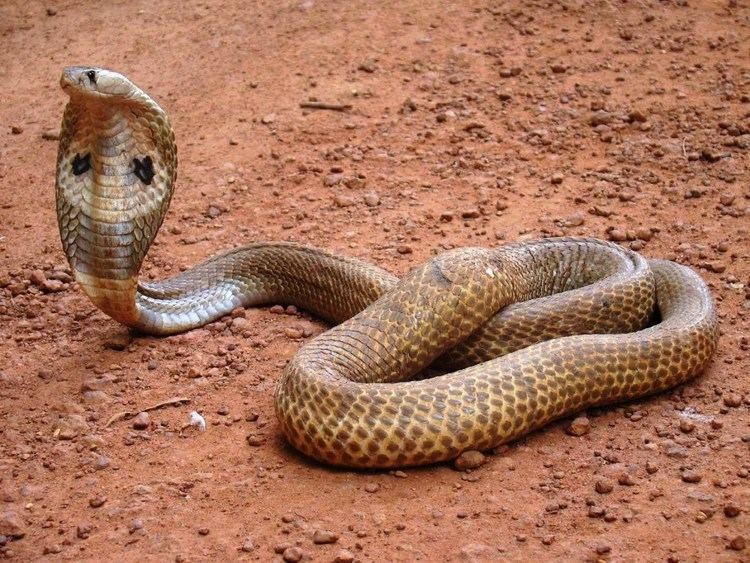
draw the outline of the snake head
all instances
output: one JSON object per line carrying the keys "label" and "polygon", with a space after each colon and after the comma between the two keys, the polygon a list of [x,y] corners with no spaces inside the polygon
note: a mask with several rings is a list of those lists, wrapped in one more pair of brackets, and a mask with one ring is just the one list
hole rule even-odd
{"label": "snake head", "polygon": [[56,192],[58,220],[63,248],[78,282],[94,303],[113,318],[130,326],[137,326],[139,317],[136,301],[138,271],[166,213],[172,194],[177,162],[174,134],[165,113],[153,99],[122,74],[111,70],[86,66],[74,66],[63,69],[60,85],[69,97],[62,121],[58,152]]}
{"label": "snake head", "polygon": [[77,96],[82,96],[91,100],[97,99],[111,103],[120,100],[124,101],[142,97],[143,93],[138,87],[122,74],[108,69],[86,66],[72,66],[64,68],[60,81],[62,89],[72,97]]}

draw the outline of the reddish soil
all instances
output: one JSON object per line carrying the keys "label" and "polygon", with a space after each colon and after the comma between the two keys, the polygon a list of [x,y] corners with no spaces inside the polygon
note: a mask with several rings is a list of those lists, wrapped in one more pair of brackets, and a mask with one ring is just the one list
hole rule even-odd
{"label": "reddish soil", "polygon": [[[557,560],[750,561],[750,537],[750,288],[750,11],[747,0],[505,2],[361,1],[168,2],[164,0],[100,3],[67,0],[44,3],[5,1],[0,6],[0,125],[0,556],[15,560],[184,561],[308,559],[319,561]],[[617,240],[654,257],[669,257],[698,268],[716,295],[723,331],[715,362],[702,376],[671,393],[589,413],[590,431],[581,437],[566,434],[564,420],[496,452],[473,473],[443,465],[396,472],[337,471],[302,458],[283,442],[273,413],[272,391],[282,368],[303,342],[326,327],[303,313],[248,309],[242,332],[228,319],[181,336],[158,338],[133,335],[95,309],[71,281],[57,236],[53,191],[57,129],[66,100],[57,83],[63,66],[80,63],[120,69],[160,101],[173,119],[182,165],[173,205],[144,270],[147,277],[163,278],[225,248],[255,240],[295,240],[363,258],[401,274],[443,249],[549,235],[588,235]],[[146,429],[135,429],[133,419],[108,422],[117,412],[140,410],[175,396],[191,402],[152,410]],[[346,112],[302,110],[298,104],[310,98],[353,105]],[[207,431],[184,427],[192,409],[205,415]]]}

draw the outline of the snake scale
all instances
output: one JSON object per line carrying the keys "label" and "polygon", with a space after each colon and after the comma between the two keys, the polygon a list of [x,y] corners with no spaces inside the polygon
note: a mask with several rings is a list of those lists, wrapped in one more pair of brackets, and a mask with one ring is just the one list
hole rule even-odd
{"label": "snake scale", "polygon": [[[177,163],[174,135],[167,116],[154,100],[120,73],[95,67],[68,67],[62,74],[61,85],[70,98],[63,116],[57,167],[57,213],[62,244],[78,283],[94,304],[114,319],[144,333],[163,335],[189,330],[219,318],[238,307],[290,302],[338,325],[305,344],[285,367],[275,390],[275,409],[284,435],[297,449],[325,463],[354,467],[389,467],[418,465],[451,459],[470,449],[484,450],[511,441],[557,418],[591,407],[640,397],[673,387],[702,372],[715,350],[718,334],[713,302],[705,283],[690,269],[668,261],[650,260],[614,244],[594,239],[558,238],[504,245],[494,249],[464,248],[443,253],[399,279],[376,266],[307,246],[290,243],[256,243],[214,257],[164,282],[138,282],[140,266],[163,220],[172,195]],[[428,378],[421,377],[429,365],[439,366],[448,373]]]}

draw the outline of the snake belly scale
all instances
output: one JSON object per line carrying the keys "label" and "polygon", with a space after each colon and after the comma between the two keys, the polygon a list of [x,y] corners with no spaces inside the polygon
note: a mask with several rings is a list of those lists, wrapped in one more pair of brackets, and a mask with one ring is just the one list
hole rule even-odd
{"label": "snake belly scale", "polygon": [[[275,408],[283,434],[299,450],[325,463],[354,467],[388,467],[418,465],[452,459],[468,449],[488,449],[517,438],[557,418],[591,407],[646,396],[684,382],[704,370],[716,347],[718,331],[712,298],[703,280],[689,268],[667,261],[649,259],[605,241],[583,238],[542,239],[492,248],[465,248],[446,252],[399,278],[373,265],[305,245],[277,242],[249,244],[214,257],[170,279],[147,283],[137,280],[141,264],[167,212],[176,177],[177,162],[175,140],[167,115],[151,97],[120,73],[95,67],[65,68],[60,83],[70,98],[63,117],[57,165],[57,214],[63,248],[81,287],[95,305],[119,322],[142,332],[159,335],[181,332],[211,322],[238,307],[291,302],[337,325],[304,345],[285,367],[275,390]],[[431,364],[449,372],[430,378],[420,377]]]}

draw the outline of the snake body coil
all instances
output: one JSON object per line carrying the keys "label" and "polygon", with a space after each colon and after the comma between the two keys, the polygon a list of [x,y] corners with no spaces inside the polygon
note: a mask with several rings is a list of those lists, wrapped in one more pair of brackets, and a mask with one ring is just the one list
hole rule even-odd
{"label": "snake body coil", "polygon": [[[152,284],[137,281],[142,261],[161,224],[171,198],[177,163],[173,133],[166,114],[149,96],[117,72],[88,67],[72,67],[65,69],[60,83],[70,97],[63,119],[57,167],[57,212],[63,247],[79,284],[94,303],[112,318],[146,333],[170,334],[201,326],[241,306],[291,302],[339,325],[303,346],[286,367],[275,392],[276,410],[283,433],[296,448],[322,461],[345,466],[380,467],[416,465],[454,458],[465,450],[490,448],[514,439],[557,418],[593,406],[639,397],[675,386],[702,371],[716,348],[717,330],[713,302],[704,282],[690,269],[667,261],[647,261],[637,254],[597,239],[548,239],[504,246],[496,249],[466,248],[442,254],[399,280],[378,267],[310,247],[289,243],[253,244],[219,255],[169,280]],[[412,380],[431,364],[458,371],[428,379]],[[656,305],[661,322],[645,329]]]}

